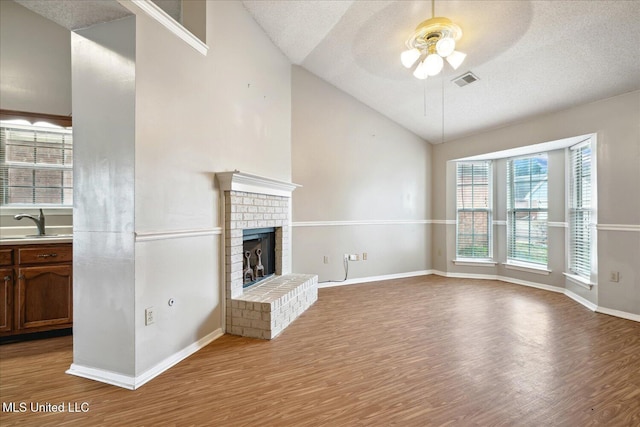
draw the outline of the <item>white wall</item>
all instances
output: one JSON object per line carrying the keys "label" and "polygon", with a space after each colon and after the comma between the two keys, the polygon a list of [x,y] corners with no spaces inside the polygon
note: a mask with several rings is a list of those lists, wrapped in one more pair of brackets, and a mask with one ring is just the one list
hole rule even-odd
{"label": "white wall", "polygon": [[[237,169],[286,181],[291,180],[291,111],[290,64],[262,31],[239,2],[207,2],[207,36],[212,42],[207,56],[203,56],[145,15],[137,13],[136,62],[135,233],[169,233],[185,230],[205,234],[220,226],[219,197],[213,173]],[[139,375],[169,356],[222,327],[221,321],[220,234],[136,242],[136,371]],[[144,310],[154,306],[157,320],[153,326],[144,326]],[[176,301],[171,308],[167,303],[170,297]]]}
{"label": "white wall", "polygon": [[[599,275],[598,286],[589,291],[563,280],[557,274],[541,280],[539,275],[531,273],[519,273],[499,272],[504,276],[563,287],[601,307],[640,315],[640,267],[637,262],[640,257],[640,143],[640,92],[637,91],[547,115],[533,118],[524,122],[434,146],[433,155],[433,204],[434,219],[455,221],[455,177],[446,176],[452,172],[449,160],[593,133],[597,133],[598,222],[601,226],[611,224],[635,231],[614,231],[599,229],[598,234],[598,261]],[[456,267],[451,262],[455,255],[455,225],[434,224],[433,244],[434,260],[434,269],[452,273],[481,274],[496,274],[483,268]],[[620,271],[620,283],[613,283],[608,280],[610,271]],[[553,239],[560,241],[563,236],[557,234],[559,230],[552,229]],[[567,221],[555,214],[550,221]],[[549,194],[557,203],[559,195]],[[555,246],[552,250],[559,253]]]}
{"label": "white wall", "polygon": [[135,80],[135,18],[128,18],[97,25],[72,34],[73,53],[74,157],[74,305],[74,365],[107,371],[129,376],[135,376],[135,287],[134,218]]}
{"label": "white wall", "polygon": [[71,70],[70,31],[46,19],[11,1],[2,0],[0,6],[0,109],[70,116],[71,112]]}
{"label": "white wall", "polygon": [[[350,262],[349,279],[426,270],[430,268],[430,224],[425,223],[430,217],[430,176],[431,146],[420,138],[341,91],[298,66],[294,66],[292,80],[292,153],[293,181],[304,186],[293,193],[293,271],[319,274],[320,281],[344,279],[343,258],[344,253],[368,253],[368,261]],[[329,263],[324,265],[324,256],[329,256]],[[336,224],[345,221],[350,224]]]}

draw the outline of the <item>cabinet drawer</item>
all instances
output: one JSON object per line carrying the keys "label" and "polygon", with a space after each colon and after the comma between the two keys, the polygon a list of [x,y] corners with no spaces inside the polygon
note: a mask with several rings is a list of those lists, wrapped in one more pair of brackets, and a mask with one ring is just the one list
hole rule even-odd
{"label": "cabinet drawer", "polygon": [[71,244],[66,246],[44,246],[24,248],[18,248],[18,264],[42,264],[55,263],[72,262],[72,248]]}
{"label": "cabinet drawer", "polygon": [[4,266],[13,265],[13,249],[0,249],[0,266]]}

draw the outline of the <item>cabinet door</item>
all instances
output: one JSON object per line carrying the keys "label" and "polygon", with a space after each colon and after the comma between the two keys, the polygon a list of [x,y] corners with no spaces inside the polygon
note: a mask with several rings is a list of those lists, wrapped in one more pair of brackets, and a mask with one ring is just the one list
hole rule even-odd
{"label": "cabinet door", "polygon": [[0,271],[0,332],[7,332],[12,330],[13,310],[13,294],[14,280],[13,269],[3,268]]}
{"label": "cabinet door", "polygon": [[0,266],[9,266],[13,265],[13,249],[0,249]]}
{"label": "cabinet door", "polygon": [[51,266],[26,267],[18,269],[18,280],[17,291],[18,295],[17,320],[17,329],[26,329],[67,324],[71,327],[72,319],[72,267],[68,265],[49,265]]}

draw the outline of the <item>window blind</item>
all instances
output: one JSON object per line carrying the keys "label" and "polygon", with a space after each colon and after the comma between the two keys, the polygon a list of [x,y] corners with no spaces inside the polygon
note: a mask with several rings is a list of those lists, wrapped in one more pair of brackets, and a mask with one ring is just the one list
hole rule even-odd
{"label": "window blind", "polygon": [[491,202],[490,179],[491,164],[488,160],[480,162],[457,162],[457,238],[456,249],[457,257],[464,258],[481,258],[486,259],[492,257],[491,244]]}
{"label": "window blind", "polygon": [[529,157],[510,159],[507,164],[507,260],[546,265],[548,260],[547,235],[548,209],[547,180],[547,154]]}
{"label": "window blind", "polygon": [[14,124],[0,121],[0,178],[1,182],[0,205],[40,205],[73,206],[73,152],[72,131],[64,128]]}
{"label": "window blind", "polygon": [[592,200],[592,157],[590,141],[569,148],[570,153],[569,214],[570,248],[569,265],[570,272],[589,280],[592,268],[591,257],[592,244],[591,246]]}

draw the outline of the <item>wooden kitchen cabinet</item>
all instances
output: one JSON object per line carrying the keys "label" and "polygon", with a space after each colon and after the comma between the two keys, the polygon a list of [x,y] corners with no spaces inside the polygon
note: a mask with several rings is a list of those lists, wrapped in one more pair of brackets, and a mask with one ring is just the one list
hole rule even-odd
{"label": "wooden kitchen cabinet", "polygon": [[12,268],[6,267],[1,268],[2,289],[0,293],[3,298],[2,311],[0,315],[0,336],[16,335],[34,332],[42,332],[56,329],[71,328],[73,320],[72,271],[72,246],[69,242],[57,244],[43,244],[21,245],[2,249],[4,255],[1,259],[10,259],[13,263]]}
{"label": "wooden kitchen cabinet", "polygon": [[9,332],[12,330],[13,320],[13,297],[14,279],[13,268],[0,268],[0,296],[1,300],[0,311],[0,332]]}
{"label": "wooden kitchen cabinet", "polygon": [[37,330],[62,325],[68,327],[72,324],[72,270],[70,265],[47,265],[49,266],[26,267],[18,269],[18,274],[16,298],[16,327],[23,332],[33,329]]}

